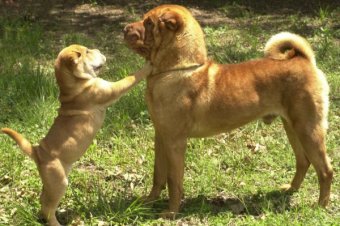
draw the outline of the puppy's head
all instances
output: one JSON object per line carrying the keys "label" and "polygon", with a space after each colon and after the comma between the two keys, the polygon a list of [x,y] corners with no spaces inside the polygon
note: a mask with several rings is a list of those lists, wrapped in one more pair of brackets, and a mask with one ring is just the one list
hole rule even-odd
{"label": "puppy's head", "polygon": [[161,66],[164,70],[179,67],[190,66],[194,64],[203,64],[206,60],[206,50],[203,32],[199,24],[187,9],[181,6],[175,5],[161,5],[151,10],[144,15],[143,20],[129,24],[124,29],[124,38],[129,47],[148,60],[155,66]]}
{"label": "puppy's head", "polygon": [[70,45],[62,50],[59,54],[55,63],[55,66],[57,81],[59,85],[72,85],[76,82],[87,80],[94,78],[97,76],[96,74],[106,61],[106,59],[104,55],[100,53],[100,51],[96,49],[89,49],[83,46],[79,45]]}

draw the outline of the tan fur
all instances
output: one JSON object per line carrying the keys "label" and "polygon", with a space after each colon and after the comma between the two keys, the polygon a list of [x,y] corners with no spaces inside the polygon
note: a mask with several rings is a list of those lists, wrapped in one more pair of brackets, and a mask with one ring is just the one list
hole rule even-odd
{"label": "tan fur", "polygon": [[129,76],[117,82],[109,82],[96,77],[95,71],[105,63],[106,59],[97,49],[91,50],[79,45],[71,45],[60,52],[55,64],[55,72],[57,81],[60,91],[60,95],[59,99],[61,104],[58,115],[47,135],[40,142],[38,146],[33,146],[21,135],[12,129],[4,128],[1,131],[12,137],[18,144],[21,149],[36,162],[42,181],[43,187],[40,199],[42,216],[46,219],[49,225],[53,226],[60,225],[56,218],[55,214],[58,205],[66,190],[68,182],[67,177],[71,169],[73,163],[79,159],[85,152],[91,143],[96,133],[100,128],[104,120],[106,108],[108,106],[118,99],[147,75],[151,72],[150,67],[146,67],[133,76]]}
{"label": "tan fur", "polygon": [[276,59],[280,60],[289,59],[299,54],[303,56],[307,59],[314,65],[316,65],[314,53],[311,48],[309,43],[305,39],[298,35],[287,32],[282,32],[275,35],[270,38],[265,47],[264,52],[265,57]]}
{"label": "tan fur", "polygon": [[265,122],[270,123],[276,115],[281,116],[288,137],[296,157],[296,173],[291,183],[282,187],[286,190],[297,190],[300,186],[311,163],[315,168],[319,179],[320,189],[319,203],[322,207],[327,205],[330,195],[330,189],[333,171],[327,156],[325,143],[328,101],[328,86],[324,75],[316,66],[313,52],[306,40],[297,35],[285,32],[272,37],[266,45],[264,58],[236,64],[217,64],[207,59],[202,29],[186,8],[175,5],[162,5],[151,10],[143,16],[143,20],[126,26],[124,36],[128,45],[151,62],[155,73],[147,78],[146,102],[155,128],[155,159],[153,187],[147,199],[152,200],[157,199],[167,183],[170,197],[169,208],[161,215],[165,217],[174,217],[175,213],[179,211],[180,203],[183,193],[184,158],[188,137],[204,137],[229,131],[259,118],[264,118]]}

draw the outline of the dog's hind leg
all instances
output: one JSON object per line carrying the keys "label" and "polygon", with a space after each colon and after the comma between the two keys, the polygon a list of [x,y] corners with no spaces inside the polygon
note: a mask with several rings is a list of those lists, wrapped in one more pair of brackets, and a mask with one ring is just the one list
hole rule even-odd
{"label": "dog's hind leg", "polygon": [[325,136],[325,132],[321,125],[315,124],[311,125],[311,123],[307,121],[302,121],[295,126],[295,130],[303,147],[305,154],[315,169],[317,173],[319,182],[320,190],[319,201],[319,205],[324,207],[328,204],[330,196],[330,192],[331,184],[333,176],[333,171],[328,157],[326,153]]}
{"label": "dog's hind leg", "polygon": [[331,185],[333,174],[333,170],[326,152],[326,138],[325,140],[327,125],[327,108],[326,99],[321,96],[317,96],[315,92],[308,92],[311,94],[304,93],[300,99],[295,99],[291,106],[289,118],[293,129],[299,140],[304,151],[304,154],[308,160],[313,166],[317,172],[320,188],[319,205],[324,207],[329,203]]}
{"label": "dog's hind leg", "polygon": [[291,126],[286,120],[282,118],[282,121],[289,141],[291,145],[295,155],[296,161],[296,171],[293,179],[291,183],[289,184],[285,184],[281,186],[281,189],[285,191],[295,191],[299,189],[302,182],[310,165],[310,163],[305,154],[305,152],[297,135],[294,130]]}
{"label": "dog's hind leg", "polygon": [[47,221],[49,226],[59,226],[60,224],[56,217],[56,211],[58,206],[61,199],[65,193],[68,183],[67,178],[67,174],[64,169],[61,163],[57,160],[44,165],[39,166],[39,170],[42,180],[43,185],[43,189],[40,197],[41,207],[41,213]]}

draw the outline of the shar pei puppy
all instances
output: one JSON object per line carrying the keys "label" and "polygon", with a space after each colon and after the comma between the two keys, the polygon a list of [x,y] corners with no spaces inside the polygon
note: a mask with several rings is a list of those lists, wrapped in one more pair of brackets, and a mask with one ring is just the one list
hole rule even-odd
{"label": "shar pei puppy", "polygon": [[59,226],[60,224],[56,217],[56,212],[58,205],[66,190],[68,183],[68,176],[72,168],[73,163],[82,157],[91,143],[97,132],[102,126],[105,116],[106,108],[125,94],[136,85],[151,72],[151,68],[147,66],[135,73],[135,75],[128,76],[116,82],[110,82],[97,77],[97,73],[106,61],[106,57],[97,49],[89,49],[84,46],[76,45],[72,45],[63,49],[59,54],[55,63],[55,74],[60,93],[59,99],[60,105],[58,115],[46,136],[39,143],[39,145],[33,145],[19,133],[9,128],[2,128],[1,131],[13,138],[25,154],[32,158],[36,164],[43,184],[43,186],[40,198],[42,218],[51,226]]}

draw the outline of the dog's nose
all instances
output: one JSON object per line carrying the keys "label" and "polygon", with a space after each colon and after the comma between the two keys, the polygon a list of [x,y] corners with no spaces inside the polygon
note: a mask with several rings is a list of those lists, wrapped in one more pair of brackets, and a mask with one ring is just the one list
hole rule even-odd
{"label": "dog's nose", "polygon": [[125,40],[132,42],[134,42],[138,40],[143,40],[144,38],[145,29],[142,22],[137,22],[133,23],[126,25],[124,29],[123,28],[124,36]]}

